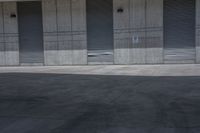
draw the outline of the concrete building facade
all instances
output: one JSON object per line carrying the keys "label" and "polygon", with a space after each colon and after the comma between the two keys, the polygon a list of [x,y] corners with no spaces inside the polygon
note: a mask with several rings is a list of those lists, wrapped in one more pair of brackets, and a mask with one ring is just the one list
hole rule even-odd
{"label": "concrete building facade", "polygon": [[99,64],[162,64],[185,63],[200,63],[200,0],[111,0],[25,0],[0,0],[0,66],[40,65],[45,65],[49,66],[58,65],[76,65]]}

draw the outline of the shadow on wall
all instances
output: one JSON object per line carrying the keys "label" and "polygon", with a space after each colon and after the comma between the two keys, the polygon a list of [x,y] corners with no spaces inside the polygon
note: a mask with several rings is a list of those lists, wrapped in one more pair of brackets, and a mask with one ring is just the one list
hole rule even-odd
{"label": "shadow on wall", "polygon": [[4,74],[0,74],[0,132],[3,133],[13,132],[18,133],[69,133],[199,133],[200,129],[200,108],[199,104],[200,100],[200,77],[156,77],[122,76],[109,76],[87,75],[47,74],[15,73],[6,73]]}

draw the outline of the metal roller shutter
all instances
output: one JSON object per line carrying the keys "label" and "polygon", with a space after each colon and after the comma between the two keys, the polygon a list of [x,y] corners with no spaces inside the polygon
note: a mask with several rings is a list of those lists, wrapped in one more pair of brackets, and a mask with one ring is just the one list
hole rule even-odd
{"label": "metal roller shutter", "polygon": [[43,44],[42,17],[42,11],[41,2],[37,1],[35,2],[18,2],[17,7],[18,5],[18,18],[19,28],[20,54],[20,61],[21,65],[26,64],[34,65],[35,64],[43,64],[44,57],[43,52]]}
{"label": "metal roller shutter", "polygon": [[164,49],[165,47],[164,53],[165,63],[195,63],[195,0],[164,0]]}
{"label": "metal roller shutter", "polygon": [[113,62],[113,4],[112,0],[87,0],[87,26],[88,46],[88,62],[92,64],[112,64]]}

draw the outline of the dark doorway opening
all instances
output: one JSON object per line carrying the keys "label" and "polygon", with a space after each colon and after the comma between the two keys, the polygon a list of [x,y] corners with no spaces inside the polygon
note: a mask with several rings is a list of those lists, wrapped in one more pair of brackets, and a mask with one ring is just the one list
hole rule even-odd
{"label": "dark doorway opening", "polygon": [[87,0],[87,23],[88,51],[88,63],[91,64],[113,64],[113,17],[113,0]]}
{"label": "dark doorway opening", "polygon": [[19,31],[19,35],[20,59],[20,63],[21,65],[26,64],[34,65],[35,64],[39,64],[43,65],[44,60],[44,56],[43,51],[44,53],[43,42],[43,36],[42,17],[42,8],[41,3],[42,2],[38,1],[31,2],[17,2],[18,12],[18,17]]}
{"label": "dark doorway opening", "polygon": [[195,63],[195,0],[164,0],[164,47],[164,51],[165,63]]}

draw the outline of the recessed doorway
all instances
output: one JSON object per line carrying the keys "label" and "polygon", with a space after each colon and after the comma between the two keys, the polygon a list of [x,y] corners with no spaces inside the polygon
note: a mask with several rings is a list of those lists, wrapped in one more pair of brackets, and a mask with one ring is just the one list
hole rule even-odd
{"label": "recessed doorway", "polygon": [[87,0],[87,29],[88,53],[88,64],[113,64],[114,59],[113,54],[113,7],[113,0]]}
{"label": "recessed doorway", "polygon": [[44,52],[43,44],[43,40],[42,13],[42,9],[41,2],[39,1],[32,1],[30,2],[17,2],[18,14],[19,35],[19,42],[20,60],[20,64],[23,65],[43,65],[44,60],[44,56],[43,52]]}
{"label": "recessed doorway", "polygon": [[165,63],[195,63],[196,54],[195,49],[195,0],[164,0],[164,57]]}

